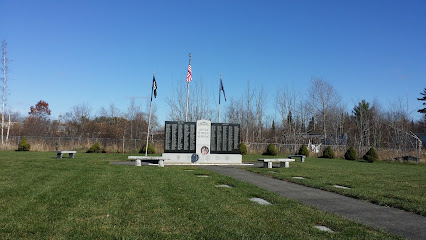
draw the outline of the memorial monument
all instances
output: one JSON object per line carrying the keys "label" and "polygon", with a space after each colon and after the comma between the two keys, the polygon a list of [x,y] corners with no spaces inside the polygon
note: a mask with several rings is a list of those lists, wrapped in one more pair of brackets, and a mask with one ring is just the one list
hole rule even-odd
{"label": "memorial monument", "polygon": [[239,150],[240,138],[240,124],[214,123],[207,120],[198,120],[197,122],[165,121],[165,129],[164,152],[162,156],[167,159],[164,164],[238,164],[242,164],[242,157]]}

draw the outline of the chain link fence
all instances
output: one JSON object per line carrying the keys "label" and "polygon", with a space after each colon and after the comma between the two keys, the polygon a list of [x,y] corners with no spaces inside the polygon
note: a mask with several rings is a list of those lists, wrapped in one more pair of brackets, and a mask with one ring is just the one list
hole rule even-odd
{"label": "chain link fence", "polygon": [[[52,137],[26,136],[27,140],[31,146],[31,151],[47,151],[66,150],[75,150],[81,152],[85,152],[96,142],[100,143],[102,150],[111,153],[138,153],[146,143],[146,139],[128,139],[124,138],[120,139],[104,138],[61,137]],[[414,161],[418,158],[423,162],[426,157],[425,151],[416,151],[416,149],[404,149],[376,148],[381,160],[409,161]],[[317,152],[310,151],[310,157],[320,157],[327,146],[331,146],[337,158],[344,158],[344,154],[349,147],[346,145],[320,145]],[[274,144],[280,155],[293,154],[297,153],[302,144],[284,144],[276,143]],[[246,144],[249,154],[261,154],[265,152],[270,143],[258,143],[250,142]],[[4,145],[0,145],[0,149],[5,150],[16,150],[23,136],[10,136]],[[150,140],[157,153],[162,153],[164,150],[164,139]],[[367,147],[357,148],[358,157],[361,158],[370,149]]]}

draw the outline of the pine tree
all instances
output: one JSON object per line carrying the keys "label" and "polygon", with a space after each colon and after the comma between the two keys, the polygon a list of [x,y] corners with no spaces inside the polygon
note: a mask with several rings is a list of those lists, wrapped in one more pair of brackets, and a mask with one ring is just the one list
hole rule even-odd
{"label": "pine tree", "polygon": [[[422,101],[426,101],[426,87],[423,91],[423,93],[419,93],[424,96],[421,98],[417,98],[417,100]],[[421,113],[425,114],[426,117],[426,108],[422,108],[424,109],[419,109],[418,112]],[[423,102],[423,105],[426,105],[426,102]]]}

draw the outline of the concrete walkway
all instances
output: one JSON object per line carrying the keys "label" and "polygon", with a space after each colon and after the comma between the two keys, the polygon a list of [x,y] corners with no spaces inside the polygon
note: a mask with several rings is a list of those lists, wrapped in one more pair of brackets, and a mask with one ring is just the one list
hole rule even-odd
{"label": "concrete walkway", "polygon": [[367,225],[376,227],[397,235],[410,239],[426,239],[426,217],[412,213],[388,207],[380,206],[361,200],[355,199],[330,192],[303,186],[249,172],[236,167],[226,166],[204,166],[203,168],[246,182],[279,194],[288,198],[297,200],[303,203],[317,208],[324,211],[330,212]]}

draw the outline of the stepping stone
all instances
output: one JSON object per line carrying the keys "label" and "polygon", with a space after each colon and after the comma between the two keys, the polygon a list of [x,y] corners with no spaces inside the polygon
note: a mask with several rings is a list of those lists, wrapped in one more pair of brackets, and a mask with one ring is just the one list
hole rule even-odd
{"label": "stepping stone", "polygon": [[318,226],[313,226],[316,228],[320,230],[320,231],[331,232],[329,233],[334,233],[334,231],[329,228],[325,226],[317,225]]}
{"label": "stepping stone", "polygon": [[293,177],[291,178],[298,179],[305,179],[307,178],[301,177]]}
{"label": "stepping stone", "polygon": [[224,184],[220,185],[216,185],[216,187],[227,188],[232,188],[234,187]]}
{"label": "stepping stone", "polygon": [[273,174],[277,172],[273,171],[269,171],[269,173],[272,173]]}
{"label": "stepping stone", "polygon": [[333,185],[333,187],[343,189],[351,189],[351,188],[343,186],[337,185]]}
{"label": "stepping stone", "polygon": [[271,205],[271,203],[263,199],[259,198],[251,198],[250,200],[259,204],[264,205]]}
{"label": "stepping stone", "polygon": [[204,178],[210,177],[211,176],[205,175],[197,175],[197,177]]}
{"label": "stepping stone", "polygon": [[187,172],[193,171],[195,171],[191,169],[187,169],[183,171],[189,171]]}

